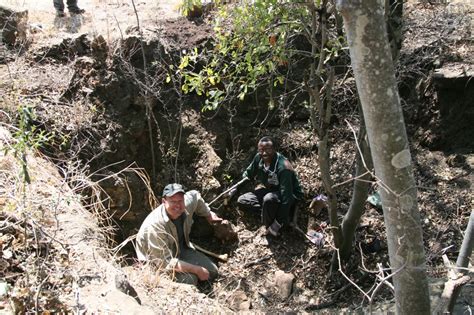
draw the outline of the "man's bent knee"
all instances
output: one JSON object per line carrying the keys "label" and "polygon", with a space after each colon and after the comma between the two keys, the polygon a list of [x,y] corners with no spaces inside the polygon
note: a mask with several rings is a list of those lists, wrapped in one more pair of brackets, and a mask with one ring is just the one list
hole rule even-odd
{"label": "man's bent knee", "polygon": [[263,201],[264,204],[269,203],[279,203],[280,201],[280,200],[277,194],[273,193],[268,193],[264,196]]}
{"label": "man's bent knee", "polygon": [[244,195],[240,195],[237,200],[237,203],[240,205],[244,205],[248,204],[247,200],[245,196],[245,193]]}

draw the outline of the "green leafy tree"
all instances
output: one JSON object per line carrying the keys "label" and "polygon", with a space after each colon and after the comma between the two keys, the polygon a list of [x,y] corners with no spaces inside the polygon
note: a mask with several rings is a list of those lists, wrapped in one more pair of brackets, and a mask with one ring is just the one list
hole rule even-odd
{"label": "green leafy tree", "polygon": [[[182,89],[184,93],[196,93],[204,98],[203,110],[213,110],[228,103],[244,99],[249,95],[259,89],[266,88],[268,92],[268,108],[273,109],[282,87],[292,83],[292,94],[306,96],[309,110],[311,127],[318,140],[318,159],[323,187],[328,195],[330,220],[335,246],[341,250],[341,259],[348,260],[352,249],[355,229],[363,212],[369,186],[367,182],[355,181],[353,199],[341,226],[338,211],[337,193],[331,173],[330,156],[330,122],[333,114],[332,103],[332,90],[335,79],[334,66],[343,51],[344,40],[340,31],[339,17],[332,3],[326,0],[305,2],[268,0],[256,0],[251,3],[245,2],[240,5],[230,9],[222,7],[218,14],[215,25],[215,41],[212,48],[199,51],[195,49],[182,57],[178,72],[182,77]],[[370,174],[361,161],[366,161],[370,168],[370,156],[367,145],[363,138],[364,128],[361,126],[360,145],[364,159],[358,158],[357,169],[357,177],[366,180],[370,179]],[[305,48],[299,48],[298,41],[306,44]],[[290,75],[291,69],[295,69],[296,74]]]}
{"label": "green leafy tree", "polygon": [[[182,57],[179,72],[184,78],[182,89],[184,93],[194,92],[199,95],[205,96],[205,103],[202,110],[214,110],[220,105],[235,99],[241,100],[261,86],[275,87],[284,83],[285,77],[282,71],[286,69],[295,52],[288,47],[288,43],[291,36],[303,30],[299,18],[308,14],[307,10],[302,6],[290,1],[264,0],[258,0],[251,3],[244,3],[231,9],[222,6],[218,12],[214,27],[215,35],[215,41],[213,49],[200,51],[196,49]],[[274,106],[270,96],[269,107]]]}

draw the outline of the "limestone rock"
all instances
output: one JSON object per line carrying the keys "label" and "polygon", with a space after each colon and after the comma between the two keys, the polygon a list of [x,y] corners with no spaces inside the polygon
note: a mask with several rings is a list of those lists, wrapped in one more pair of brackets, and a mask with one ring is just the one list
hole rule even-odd
{"label": "limestone rock", "polygon": [[285,272],[281,270],[277,270],[274,277],[274,282],[278,293],[281,298],[283,299],[287,299],[291,294],[293,289],[293,285],[295,280],[295,276],[291,274]]}

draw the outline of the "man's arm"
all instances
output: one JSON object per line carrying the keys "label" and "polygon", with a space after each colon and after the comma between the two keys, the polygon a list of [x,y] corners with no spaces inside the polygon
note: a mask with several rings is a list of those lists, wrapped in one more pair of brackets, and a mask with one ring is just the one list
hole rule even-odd
{"label": "man's arm", "polygon": [[211,211],[210,208],[204,200],[199,192],[195,190],[192,190],[187,193],[191,198],[191,199],[188,210],[192,210],[192,213],[196,213],[199,216],[203,217],[207,217],[209,216]]}
{"label": "man's arm", "polygon": [[218,223],[223,221],[223,219],[221,218],[211,210],[207,203],[206,203],[198,191],[192,191],[190,192],[193,198],[193,202],[195,207],[194,210],[197,215],[201,216],[206,218],[206,219],[210,224],[214,223]]}
{"label": "man's arm", "polygon": [[258,154],[253,158],[253,159],[251,163],[244,172],[242,176],[243,178],[247,178],[251,180],[253,180],[256,174],[260,158]]}
{"label": "man's arm", "polygon": [[279,183],[280,181],[280,189],[281,199],[282,197],[281,203],[283,207],[290,207],[291,203],[294,199],[293,192],[293,182],[292,178],[293,174],[292,173],[293,171],[288,169],[284,169],[280,174]]}
{"label": "man's arm", "polygon": [[209,272],[206,268],[188,263],[184,261],[180,260],[176,263],[174,269],[176,272],[189,273],[195,274],[198,278],[199,280],[203,281],[208,280],[209,276]]}
{"label": "man's arm", "polygon": [[174,269],[178,261],[173,252],[172,248],[177,249],[178,245],[172,235],[166,232],[165,227],[158,224],[151,228],[145,229],[145,233],[137,235],[137,244],[143,244],[144,251],[142,254],[144,260],[153,261],[156,265],[165,267],[165,269],[170,270]]}
{"label": "man's arm", "polygon": [[212,211],[210,211],[209,215],[206,217],[207,221],[211,224],[215,223],[219,223],[223,222],[223,219],[221,218],[216,214]]}

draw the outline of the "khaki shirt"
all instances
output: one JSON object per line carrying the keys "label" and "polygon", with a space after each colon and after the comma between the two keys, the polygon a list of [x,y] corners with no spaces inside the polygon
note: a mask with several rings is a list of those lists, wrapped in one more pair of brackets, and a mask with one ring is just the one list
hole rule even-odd
{"label": "khaki shirt", "polygon": [[[151,212],[143,222],[137,235],[137,246],[136,250],[138,259],[142,261],[149,261],[154,263],[158,266],[166,267],[166,269],[174,269],[178,261],[179,253],[179,249],[178,236],[176,228],[168,216],[163,204]],[[201,196],[199,192],[193,190],[185,193],[185,215],[183,228],[185,239],[185,243],[189,248],[194,248],[189,239],[190,230],[193,223],[193,214],[195,213],[200,216],[207,217],[210,213],[210,209]]]}

